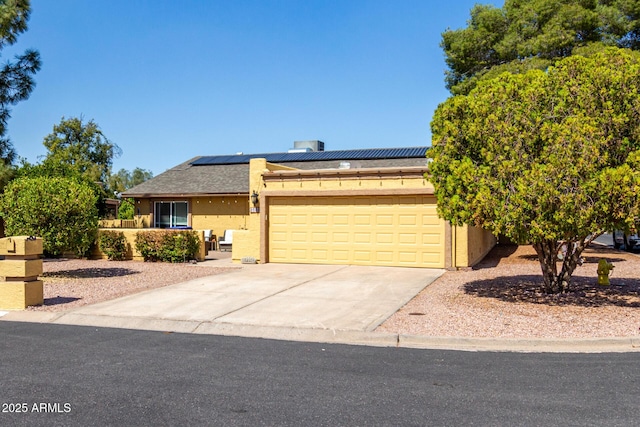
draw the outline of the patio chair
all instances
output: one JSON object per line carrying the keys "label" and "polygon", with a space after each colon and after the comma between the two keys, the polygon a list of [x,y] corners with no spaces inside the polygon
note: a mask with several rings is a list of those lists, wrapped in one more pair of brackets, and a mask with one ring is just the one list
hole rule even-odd
{"label": "patio chair", "polygon": [[230,250],[232,249],[232,245],[233,231],[235,230],[225,230],[224,233],[223,237],[218,242],[218,246],[220,251]]}
{"label": "patio chair", "polygon": [[212,230],[204,230],[204,237],[205,245],[207,246],[207,250],[216,250],[216,236],[212,234]]}

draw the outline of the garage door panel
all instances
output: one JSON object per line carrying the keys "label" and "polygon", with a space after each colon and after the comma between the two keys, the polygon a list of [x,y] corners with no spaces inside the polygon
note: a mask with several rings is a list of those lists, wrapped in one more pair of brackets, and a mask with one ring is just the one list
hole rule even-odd
{"label": "garage door panel", "polygon": [[271,260],[274,262],[287,262],[284,260],[288,259],[287,254],[287,250],[285,249],[274,248],[270,253]]}
{"label": "garage door panel", "polygon": [[312,252],[312,258],[316,260],[323,260],[327,259],[328,255],[328,250],[322,249],[313,249]]}
{"label": "garage door panel", "polygon": [[316,213],[312,214],[312,224],[317,225],[328,225],[328,215],[326,214],[319,214]]}
{"label": "garage door panel", "polygon": [[368,264],[372,261],[371,257],[372,255],[370,251],[366,250],[367,251],[359,250],[355,250],[353,251],[354,257],[354,261],[357,262],[363,262]]}
{"label": "garage door panel", "polygon": [[375,254],[375,258],[377,262],[384,263],[392,263],[394,258],[394,252],[392,251],[377,251]]}
{"label": "garage door panel", "polygon": [[273,242],[280,242],[284,243],[287,242],[287,232],[285,231],[273,231],[271,235],[270,240]]}
{"label": "garage door panel", "polygon": [[299,249],[293,248],[291,251],[291,256],[293,260],[299,261],[303,261],[307,259],[308,258],[306,249]]}
{"label": "garage door panel", "polygon": [[444,268],[444,222],[436,217],[435,198],[427,196],[388,196],[380,197],[303,197],[296,198],[274,197],[269,199],[269,262],[325,263],[375,265],[388,265]]}
{"label": "garage door panel", "polygon": [[354,225],[359,226],[365,226],[369,227],[372,225],[371,220],[371,215],[367,214],[355,214],[354,217]]}
{"label": "garage door panel", "polygon": [[440,224],[440,220],[437,216],[436,212],[432,212],[434,213],[427,214],[423,214],[421,223],[426,226],[437,226]]}
{"label": "garage door panel", "polygon": [[415,227],[416,226],[418,222],[416,216],[417,215],[412,215],[402,214],[398,217],[399,221],[399,225],[402,226],[411,226]]}
{"label": "garage door panel", "polygon": [[271,224],[274,225],[286,225],[287,223],[287,215],[283,214],[275,214],[271,216]]}
{"label": "garage door panel", "polygon": [[334,250],[330,252],[332,256],[330,259],[337,261],[343,261],[345,262],[349,260],[349,251],[347,250]]}
{"label": "garage door panel", "polygon": [[300,243],[305,244],[308,240],[307,233],[305,232],[291,232],[291,241],[294,243]]}
{"label": "garage door panel", "polygon": [[442,235],[440,234],[422,234],[422,244],[425,245],[438,245],[438,246],[443,244],[442,239]]}
{"label": "garage door panel", "polygon": [[380,232],[376,233],[376,243],[381,244],[393,244],[394,233],[378,233]]}
{"label": "garage door panel", "polygon": [[394,216],[391,214],[377,214],[376,216],[376,220],[375,222],[377,226],[392,226],[394,223]]}
{"label": "garage door panel", "polygon": [[335,215],[331,215],[331,220],[332,218],[331,224],[335,226],[348,226],[349,224],[349,215],[345,214],[333,214]]}
{"label": "garage door panel", "polygon": [[303,213],[298,213],[300,214],[295,214],[291,215],[291,224],[295,226],[295,225],[299,225],[306,226],[307,224],[308,218],[307,214]]}
{"label": "garage door panel", "polygon": [[354,233],[354,243],[358,244],[359,243],[371,244],[371,238],[372,237],[371,233],[367,233],[358,232]]}
{"label": "garage door panel", "polygon": [[348,243],[349,241],[349,233],[347,232],[334,232],[332,233],[333,243]]}
{"label": "garage door panel", "polygon": [[417,237],[415,233],[399,233],[398,236],[398,243],[400,244],[404,244],[415,245],[417,241]]}
{"label": "garage door panel", "polygon": [[424,265],[435,268],[441,268],[441,261],[439,256],[438,256],[434,253],[427,252],[423,252],[422,255],[421,260]]}
{"label": "garage door panel", "polygon": [[329,234],[328,232],[313,232],[312,235],[312,242],[320,244],[328,244],[329,242],[328,238]]}

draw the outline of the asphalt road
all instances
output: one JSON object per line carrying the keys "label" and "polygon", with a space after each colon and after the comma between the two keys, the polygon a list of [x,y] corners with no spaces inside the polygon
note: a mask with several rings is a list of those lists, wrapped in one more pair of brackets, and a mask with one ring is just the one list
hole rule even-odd
{"label": "asphalt road", "polygon": [[246,426],[384,425],[393,426],[420,425],[592,425],[621,426],[638,425],[640,414],[640,353],[586,354],[548,354],[482,353],[318,344],[204,335],[152,332],[44,324],[0,322],[0,426],[66,425],[105,426],[241,425]]}

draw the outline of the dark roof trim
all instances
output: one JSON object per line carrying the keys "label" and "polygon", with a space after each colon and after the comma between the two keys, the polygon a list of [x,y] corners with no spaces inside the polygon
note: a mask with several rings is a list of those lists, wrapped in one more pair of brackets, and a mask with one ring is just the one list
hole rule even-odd
{"label": "dark roof trim", "polygon": [[266,153],[262,154],[206,156],[200,157],[190,163],[193,166],[217,165],[230,164],[244,164],[255,158],[264,158],[269,162],[275,163],[341,160],[347,161],[352,160],[384,159],[407,158],[424,158],[429,147],[409,147],[404,148],[364,149],[308,152],[284,153]]}
{"label": "dark roof trim", "polygon": [[126,193],[125,198],[137,198],[142,199],[151,198],[155,199],[162,198],[185,198],[218,197],[244,197],[249,195],[249,192],[217,193],[208,193],[202,192],[204,193]]}

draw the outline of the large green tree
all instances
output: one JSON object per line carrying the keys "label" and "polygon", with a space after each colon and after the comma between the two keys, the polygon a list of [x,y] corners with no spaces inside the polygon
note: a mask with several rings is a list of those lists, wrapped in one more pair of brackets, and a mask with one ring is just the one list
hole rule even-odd
{"label": "large green tree", "polygon": [[[545,291],[554,293],[567,290],[583,249],[597,236],[617,224],[631,225],[640,212],[640,61],[638,53],[626,49],[610,48],[591,57],[573,56],[561,60],[545,71],[533,70],[523,74],[505,73],[494,79],[481,82],[467,95],[454,96],[439,106],[432,121],[433,145],[426,155],[433,159],[428,177],[435,186],[439,214],[454,224],[472,224],[506,236],[519,243],[531,243],[536,250],[543,274]],[[566,253],[558,270],[558,256],[564,249]]]}
{"label": "large green tree", "polygon": [[[23,100],[27,99],[35,86],[33,76],[41,67],[39,53],[34,50],[26,50],[23,54],[15,56],[14,61],[9,61],[0,67],[0,160],[6,165],[11,165],[17,156],[10,139],[6,137],[7,125],[11,111],[10,107]],[[18,35],[26,31],[30,12],[30,0],[1,0],[0,5],[0,50],[7,46],[13,45],[17,40]]]}
{"label": "large green tree", "polygon": [[84,181],[67,177],[50,177],[41,176],[17,178],[7,185],[4,193],[0,198],[0,210],[5,221],[6,233],[10,235],[35,235],[43,238],[44,251],[48,255],[58,255],[65,251],[72,251],[79,255],[86,255],[96,238],[98,226],[97,196],[95,190]]}
{"label": "large green tree", "polygon": [[504,71],[525,72],[530,69],[545,69],[559,59],[573,54],[575,49],[596,43],[634,49],[640,49],[640,0],[506,0],[502,8],[486,5],[476,5],[471,11],[471,17],[466,28],[444,31],[441,44],[445,54],[445,59],[449,69],[446,73],[446,85],[453,94],[466,94],[481,80],[495,77]]}
{"label": "large green tree", "polygon": [[96,206],[100,217],[104,217],[108,212],[107,208],[106,199],[109,197],[102,183],[96,181],[91,177],[83,173],[72,165],[65,163],[60,163],[51,161],[47,161],[34,165],[24,160],[18,169],[16,167],[14,176],[17,178],[60,178],[71,179],[82,182],[92,189],[97,198]]}
{"label": "large green tree", "polygon": [[95,122],[91,120],[85,123],[82,118],[71,118],[67,119],[63,117],[60,123],[53,127],[53,132],[44,138],[43,144],[48,150],[43,162],[44,165],[66,164],[75,169],[87,178],[97,182],[106,183],[110,176],[113,159],[121,154],[120,148],[114,143],[108,140]]}
{"label": "large green tree", "polygon": [[133,171],[129,171],[123,168],[116,173],[110,176],[108,182],[108,187],[113,194],[121,193],[139,184],[140,184],[153,177],[153,172],[137,167]]}

